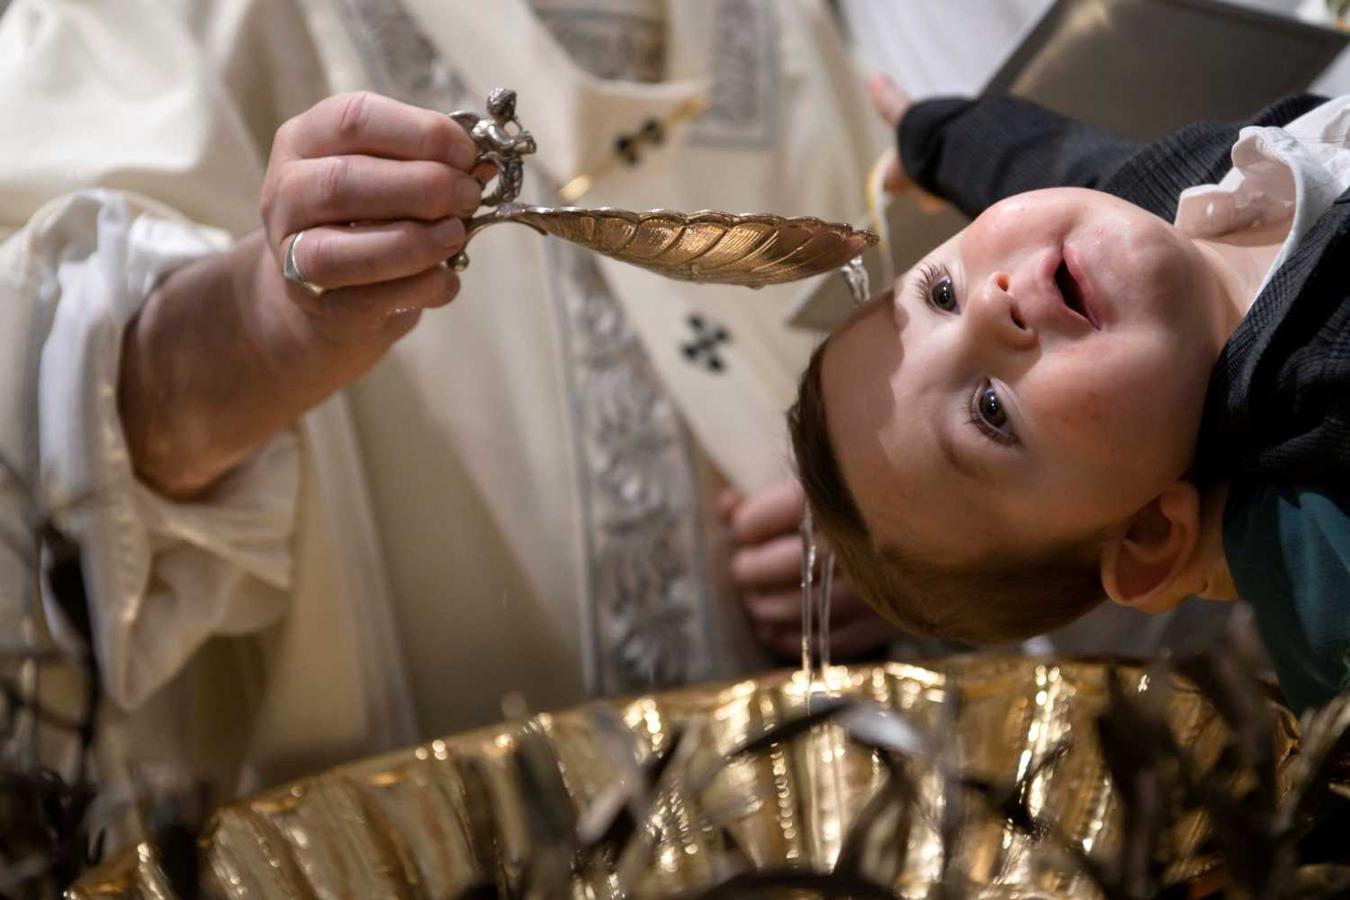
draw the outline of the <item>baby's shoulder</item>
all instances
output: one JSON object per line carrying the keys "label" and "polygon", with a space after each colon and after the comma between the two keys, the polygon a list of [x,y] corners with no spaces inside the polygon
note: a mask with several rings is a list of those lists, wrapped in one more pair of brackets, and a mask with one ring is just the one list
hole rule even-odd
{"label": "baby's shoulder", "polygon": [[1239,596],[1253,607],[1256,622],[1288,699],[1297,708],[1320,704],[1350,684],[1350,534],[1350,498],[1344,490],[1328,486],[1255,482],[1233,485],[1225,511],[1224,544],[1230,571]]}
{"label": "baby's shoulder", "polygon": [[1291,594],[1315,604],[1334,598],[1338,606],[1350,604],[1350,498],[1345,489],[1328,485],[1296,484],[1254,480],[1232,484],[1224,512],[1223,542],[1231,573],[1240,595],[1254,603]]}

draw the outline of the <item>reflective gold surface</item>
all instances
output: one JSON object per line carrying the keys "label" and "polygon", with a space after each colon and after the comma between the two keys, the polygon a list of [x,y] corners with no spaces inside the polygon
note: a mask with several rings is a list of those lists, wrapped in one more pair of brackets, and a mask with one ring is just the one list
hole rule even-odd
{"label": "reflective gold surface", "polygon": [[[519,729],[499,725],[332,770],[221,810],[204,840],[209,894],[230,897],[450,897],[484,877],[515,885],[530,849],[521,783],[510,757]],[[896,664],[828,670],[829,689],[903,710],[919,724],[936,726],[952,714],[949,744],[963,770],[1002,783],[1016,783],[1068,737],[1068,752],[1026,782],[1029,808],[1093,856],[1107,857],[1119,842],[1119,811],[1100,757],[1092,719],[1105,703],[1106,667],[1093,663],[971,656],[922,666]],[[826,726],[764,753],[735,761],[692,798],[666,796],[653,806],[657,848],[634,893],[646,896],[707,884],[727,842],[734,842],[759,867],[788,862],[825,870],[833,866],[848,826],[879,783],[883,769],[874,754],[846,741],[836,726]],[[703,729],[694,755],[706,760],[804,711],[804,683],[789,672],[606,704],[646,756],[661,750],[680,727]],[[953,864],[987,897],[1095,897],[1085,879],[1052,865],[1046,848],[968,804]],[[538,717],[560,763],[565,783],[579,810],[619,776],[590,707]],[[935,771],[917,763],[918,809],[904,867],[873,859],[868,870],[910,896],[922,895],[938,875],[942,848],[936,823],[943,796]],[[82,880],[69,894],[74,898],[167,896],[151,850],[144,847]],[[1168,710],[1172,730],[1203,767],[1213,762],[1225,735],[1224,727],[1197,690],[1175,681]],[[1193,818],[1171,836],[1174,872],[1183,878],[1204,872],[1213,863],[1196,855],[1205,823]],[[1278,708],[1277,759],[1283,775],[1298,744],[1293,718]],[[1129,691],[1156,690],[1139,670],[1122,669]],[[954,686],[963,698],[958,707],[943,702]],[[580,884],[573,896],[592,896]]]}
{"label": "reflective gold surface", "polygon": [[474,218],[468,225],[469,239],[488,225],[509,222],[523,224],[623,262],[636,265],[672,279],[757,287],[793,281],[834,270],[878,241],[875,233],[810,217],[787,218],[768,214],[735,214],[711,211],[688,213],[665,210],[638,212],[609,208],[558,208],[503,206],[492,213]]}

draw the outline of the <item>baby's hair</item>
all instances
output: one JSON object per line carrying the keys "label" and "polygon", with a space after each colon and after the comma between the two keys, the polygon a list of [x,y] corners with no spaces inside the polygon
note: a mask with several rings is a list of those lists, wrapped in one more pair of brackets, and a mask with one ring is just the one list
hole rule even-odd
{"label": "baby's hair", "polygon": [[829,437],[821,374],[828,339],[815,350],[800,382],[798,400],[788,412],[788,425],[801,482],[816,525],[837,559],[841,569],[870,606],[909,633],[981,644],[1018,640],[1054,629],[1081,616],[1104,599],[1092,541],[1066,546],[1040,559],[989,559],[978,567],[957,569],[937,565],[896,547],[877,546],[845,481]]}

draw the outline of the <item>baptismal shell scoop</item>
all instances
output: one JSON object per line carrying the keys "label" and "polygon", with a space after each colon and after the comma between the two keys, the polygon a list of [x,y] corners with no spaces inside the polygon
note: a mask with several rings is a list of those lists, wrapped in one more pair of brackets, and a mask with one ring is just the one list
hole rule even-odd
{"label": "baptismal shell scoop", "polygon": [[[639,213],[615,208],[537,207],[514,203],[523,182],[522,156],[536,151],[534,139],[515,118],[515,92],[498,88],[488,96],[488,117],[465,111],[451,113],[451,117],[469,133],[480,153],[474,164],[491,163],[497,168],[496,185],[482,200],[489,211],[467,221],[466,242],[488,226],[513,221],[609,257],[678,280],[757,287],[794,281],[838,269],[878,241],[875,233],[811,217],[787,218],[770,214],[736,214],[717,211],[683,212],[659,209]],[[450,262],[457,269],[465,269],[469,260],[463,251]]]}

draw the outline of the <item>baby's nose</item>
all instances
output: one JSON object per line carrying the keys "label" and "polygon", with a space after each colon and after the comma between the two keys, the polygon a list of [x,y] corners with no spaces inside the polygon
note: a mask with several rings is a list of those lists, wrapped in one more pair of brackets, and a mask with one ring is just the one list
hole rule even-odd
{"label": "baby's nose", "polygon": [[1024,317],[1012,289],[1011,277],[1005,272],[998,271],[991,274],[974,297],[976,308],[972,311],[981,326],[988,331],[992,338],[1014,349],[1030,349],[1036,345],[1036,332]]}

